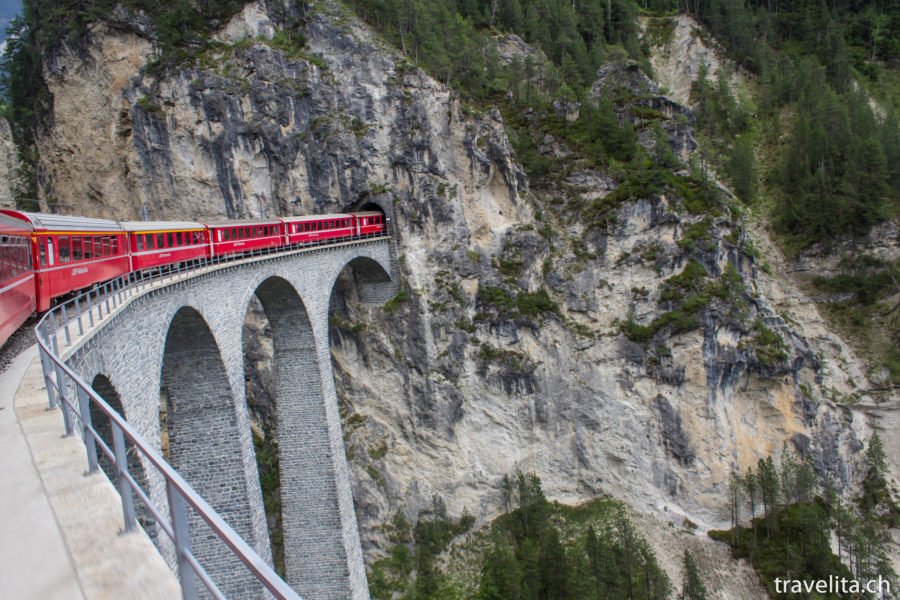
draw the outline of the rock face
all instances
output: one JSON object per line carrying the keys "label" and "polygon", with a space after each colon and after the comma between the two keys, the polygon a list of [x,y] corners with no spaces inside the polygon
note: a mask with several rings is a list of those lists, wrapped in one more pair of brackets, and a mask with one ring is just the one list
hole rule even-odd
{"label": "rock face", "polygon": [[4,119],[0,119],[0,208],[15,208],[16,204],[14,199],[16,186],[18,165],[19,161],[8,122]]}
{"label": "rock face", "polygon": [[[457,94],[407,63],[337,4],[323,3],[306,15],[295,5],[251,3],[218,35],[222,43],[174,74],[153,80],[143,68],[153,48],[138,17],[123,15],[95,26],[83,57],[65,53],[48,62],[45,76],[54,100],[53,126],[39,141],[45,193],[81,215],[139,218],[144,206],[151,219],[218,219],[336,211],[376,205],[390,215],[404,291],[388,308],[355,302],[352,282],[345,281],[334,290],[333,359],[338,394],[344,404],[346,442],[362,536],[370,558],[385,544],[379,526],[401,510],[410,520],[438,494],[455,515],[466,509],[483,521],[499,512],[499,480],[515,468],[537,471],[550,498],[573,504],[606,493],[625,500],[638,510],[681,522],[686,516],[703,527],[724,525],[728,474],[789,445],[812,456],[818,469],[844,486],[855,481],[861,448],[850,411],[823,396],[822,389],[847,389],[846,381],[822,368],[820,350],[772,308],[737,217],[702,218],[666,196],[615,205],[603,229],[568,219],[549,194],[532,193],[510,147],[499,112],[478,116],[462,108]],[[648,325],[675,307],[664,282],[697,264],[710,282],[731,280],[728,297],[711,301],[695,314],[699,322],[679,334],[665,327],[643,344],[620,334],[622,322]],[[685,158],[694,150],[689,109],[651,93],[645,104],[678,126],[667,130],[672,148]],[[585,167],[566,176],[583,199],[603,199],[617,184],[609,175]],[[276,35],[286,13],[306,20],[306,47],[287,46]],[[615,75],[655,88],[638,70],[600,72],[596,93]],[[759,343],[761,327],[784,340],[769,356]],[[265,348],[248,341],[248,364],[264,364]],[[253,387],[264,396],[264,365]],[[506,40],[508,52],[516,52],[522,40]]]}
{"label": "rock face", "polygon": [[[691,83],[698,78],[701,65],[705,65],[708,73],[707,77],[712,81],[716,81],[720,71],[724,71],[729,82],[732,92],[743,87],[744,76],[739,72],[733,75],[728,74],[735,67],[724,58],[725,54],[714,41],[704,31],[701,25],[689,15],[677,15],[670,18],[660,19],[668,22],[666,28],[670,30],[669,40],[658,40],[663,43],[655,47],[651,55],[651,62],[658,85],[665,88],[667,96],[676,102],[686,105],[690,102]],[[643,19],[643,28],[648,29],[649,19]]]}

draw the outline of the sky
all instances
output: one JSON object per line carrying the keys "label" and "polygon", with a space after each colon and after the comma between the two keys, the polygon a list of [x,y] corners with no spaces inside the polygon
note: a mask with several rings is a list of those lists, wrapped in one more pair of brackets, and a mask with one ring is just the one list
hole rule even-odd
{"label": "sky", "polygon": [[21,10],[22,0],[0,0],[0,42],[6,39],[6,29],[13,17],[20,13]]}

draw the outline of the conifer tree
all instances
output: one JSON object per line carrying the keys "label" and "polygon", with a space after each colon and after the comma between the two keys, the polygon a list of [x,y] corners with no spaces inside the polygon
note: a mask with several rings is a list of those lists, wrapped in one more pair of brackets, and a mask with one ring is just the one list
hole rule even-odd
{"label": "conifer tree", "polygon": [[690,551],[686,549],[684,553],[682,565],[683,573],[683,580],[681,600],[707,600],[707,593],[694,558]]}

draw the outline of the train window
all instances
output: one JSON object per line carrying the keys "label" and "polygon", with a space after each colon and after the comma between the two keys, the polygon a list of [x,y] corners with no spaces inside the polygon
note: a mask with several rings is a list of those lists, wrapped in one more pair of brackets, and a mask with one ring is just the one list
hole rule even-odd
{"label": "train window", "polygon": [[38,246],[39,247],[40,265],[43,267],[47,266],[46,258],[47,260],[46,251],[46,240],[42,238]]}
{"label": "train window", "polygon": [[203,236],[202,232],[198,231],[194,233],[194,240],[193,240],[195,244],[199,244],[203,242]]}
{"label": "train window", "polygon": [[88,236],[85,236],[81,238],[83,254],[82,257],[84,259],[89,259],[93,257],[93,248],[92,237]]}
{"label": "train window", "polygon": [[182,232],[176,232],[175,235],[175,241],[176,245],[180,246],[183,245],[183,236]]}
{"label": "train window", "polygon": [[71,260],[77,261],[82,259],[82,242],[81,238],[77,236],[73,236],[71,239]]}
{"label": "train window", "polygon": [[108,245],[108,236],[96,236],[94,239],[94,257],[104,256],[108,256],[109,252]]}
{"label": "train window", "polygon": [[174,233],[170,232],[169,232],[166,237],[167,237],[167,242],[165,247],[170,248],[174,246]]}
{"label": "train window", "polygon": [[149,251],[150,250],[154,249],[155,245],[154,240],[155,242],[155,235],[153,234],[147,234],[146,237],[146,247]]}
{"label": "train window", "polygon": [[238,231],[238,239],[242,239],[241,240],[245,239],[245,232],[246,234],[245,228],[239,228]]}
{"label": "train window", "polygon": [[68,236],[62,236],[58,239],[59,249],[59,256],[60,262],[68,262],[71,260],[70,249],[70,240]]}
{"label": "train window", "polygon": [[144,236],[142,235],[137,235],[135,236],[136,242],[136,248],[139,252],[144,250]]}
{"label": "train window", "polygon": [[157,249],[161,249],[165,247],[165,237],[163,233],[160,233],[156,234],[156,247]]}

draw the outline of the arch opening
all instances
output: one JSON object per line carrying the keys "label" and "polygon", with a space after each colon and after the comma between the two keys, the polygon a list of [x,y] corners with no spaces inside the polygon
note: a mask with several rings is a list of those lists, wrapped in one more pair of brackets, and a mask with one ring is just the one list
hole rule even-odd
{"label": "arch opening", "polygon": [[[97,374],[92,381],[91,387],[107,404],[121,416],[126,417],[120,395],[106,375],[102,374]],[[144,493],[149,497],[149,483],[140,457],[131,441],[125,438],[128,471]],[[111,419],[95,403],[91,402],[90,407],[91,421],[95,430],[110,450],[114,450]],[[155,543],[157,543],[158,530],[156,521],[152,514],[143,503],[135,501],[135,514],[137,521]],[[114,486],[118,487],[117,473],[111,459],[98,448],[98,460],[100,468]]]}
{"label": "arch opening", "polygon": [[[250,546],[256,546],[242,453],[242,436],[238,429],[233,394],[218,344],[204,318],[194,308],[182,307],[173,317],[167,333],[161,371],[161,432],[165,442],[164,449],[171,464]],[[192,551],[227,597],[262,597],[262,587],[201,518],[189,509]]]}
{"label": "arch opening", "polygon": [[371,258],[362,256],[353,259],[345,265],[332,286],[329,308],[330,314],[337,310],[347,312],[347,302],[369,304],[383,304],[392,298],[397,290],[397,286],[379,262]]}
{"label": "arch opening", "polygon": [[384,208],[379,204],[375,202],[370,201],[362,203],[356,212],[362,212],[373,211],[381,213],[382,215],[386,215]]}
{"label": "arch opening", "polygon": [[[397,295],[397,287],[379,262],[369,258],[359,257],[346,263],[334,282],[329,299],[329,348],[335,392],[341,407],[341,413],[347,447],[348,465],[354,481],[378,481],[383,475],[383,458],[391,446],[391,441],[385,435],[386,428],[378,425],[379,416],[376,401],[380,393],[395,394],[399,388],[397,382],[390,377],[375,376],[371,358],[384,351],[378,334],[372,332],[384,315],[381,306],[388,302],[402,306],[404,295]],[[367,547],[365,525],[390,521],[391,515],[383,514],[384,500],[373,492],[377,485],[356,485],[352,490],[359,523],[363,550]]]}
{"label": "arch opening", "polygon": [[[248,309],[248,319],[259,321],[259,315],[250,315],[257,301],[266,322],[260,329],[269,333],[271,341],[270,383],[267,392],[271,406],[262,410],[257,398],[248,398],[248,407],[262,429],[270,415],[274,417],[274,444],[277,450],[285,574],[287,582],[305,597],[349,597],[350,589],[335,592],[335,586],[348,568],[340,513],[333,450],[326,412],[318,352],[312,323],[303,301],[292,285],[280,277],[269,277],[258,286]],[[267,342],[254,342],[244,337],[245,367],[250,363],[259,363],[260,349]],[[255,375],[251,370],[244,373],[246,379],[263,383],[266,377]],[[270,484],[264,465],[260,465],[261,486]],[[253,385],[247,390],[253,394]]]}

